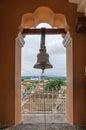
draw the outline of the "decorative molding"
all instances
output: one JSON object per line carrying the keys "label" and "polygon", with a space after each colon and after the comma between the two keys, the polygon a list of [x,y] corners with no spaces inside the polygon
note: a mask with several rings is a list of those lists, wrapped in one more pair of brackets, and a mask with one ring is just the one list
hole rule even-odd
{"label": "decorative molding", "polygon": [[18,29],[21,33],[23,29],[27,29],[36,28],[37,25],[43,22],[48,23],[51,27],[55,28],[54,27],[58,28],[62,28],[62,27],[66,30],[68,31],[69,29],[69,24],[68,26],[67,21],[65,15],[60,13],[54,13],[54,11],[49,8],[45,6],[40,6],[42,7],[38,7],[37,9],[34,9],[36,10],[32,13],[29,12],[25,14],[22,16],[20,27],[19,25]]}
{"label": "decorative molding", "polygon": [[86,0],[82,0],[78,3],[77,12],[85,13],[86,4]]}
{"label": "decorative molding", "polygon": [[18,43],[20,47],[23,47],[25,43],[25,42],[21,33],[22,32],[19,32],[17,37],[16,38],[16,43]]}
{"label": "decorative molding", "polygon": [[71,3],[77,4],[77,12],[84,13],[85,17],[86,15],[86,0],[67,0]]}
{"label": "decorative molding", "polygon": [[64,47],[68,47],[67,46],[70,42],[71,44],[72,38],[69,32],[67,32],[64,38],[63,43]]}

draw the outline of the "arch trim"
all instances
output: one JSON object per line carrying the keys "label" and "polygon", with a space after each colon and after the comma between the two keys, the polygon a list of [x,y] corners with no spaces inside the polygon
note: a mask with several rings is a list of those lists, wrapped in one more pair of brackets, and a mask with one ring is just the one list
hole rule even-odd
{"label": "arch trim", "polygon": [[64,28],[66,32],[69,30],[69,24],[68,26],[67,21],[65,15],[60,13],[54,13],[50,8],[43,6],[44,7],[40,7],[36,9],[33,13],[27,13],[22,16],[21,23],[18,29],[19,29],[20,33],[21,31],[22,33],[23,29],[28,28],[36,28],[37,25],[44,22],[49,24],[53,27],[51,28]]}

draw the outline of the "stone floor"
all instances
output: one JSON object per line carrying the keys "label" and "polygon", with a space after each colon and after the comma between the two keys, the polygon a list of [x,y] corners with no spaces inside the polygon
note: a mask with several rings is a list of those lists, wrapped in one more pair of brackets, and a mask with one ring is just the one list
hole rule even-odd
{"label": "stone floor", "polygon": [[84,127],[74,126],[68,123],[65,117],[66,116],[61,115],[53,114],[54,115],[50,114],[46,115],[40,114],[33,114],[35,115],[31,114],[27,115],[27,113],[25,116],[25,113],[22,117],[22,122],[19,124],[17,124],[8,128],[4,129],[0,129],[3,130],[86,130],[86,129],[85,125]]}
{"label": "stone floor", "polygon": [[55,114],[26,114],[22,115],[22,122],[25,123],[33,123],[31,124],[38,123],[45,123],[45,119],[46,119],[46,123],[67,123],[67,121],[65,115],[61,114],[63,115],[59,114],[53,113]]}
{"label": "stone floor", "polygon": [[73,126],[67,123],[47,123],[45,127],[45,124],[43,123],[29,124],[25,124],[21,123],[23,124],[19,124],[3,130],[86,130],[86,127],[83,127]]}

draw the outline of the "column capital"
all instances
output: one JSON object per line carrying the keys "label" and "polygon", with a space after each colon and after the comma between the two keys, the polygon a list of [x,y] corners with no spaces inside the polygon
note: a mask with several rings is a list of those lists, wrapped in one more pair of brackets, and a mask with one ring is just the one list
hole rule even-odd
{"label": "column capital", "polygon": [[72,38],[69,32],[67,32],[64,38],[63,43],[64,47],[68,47],[67,46],[70,42],[71,44]]}
{"label": "column capital", "polygon": [[19,32],[16,38],[16,43],[18,43],[20,47],[23,47],[25,43],[25,42],[21,33],[22,32]]}

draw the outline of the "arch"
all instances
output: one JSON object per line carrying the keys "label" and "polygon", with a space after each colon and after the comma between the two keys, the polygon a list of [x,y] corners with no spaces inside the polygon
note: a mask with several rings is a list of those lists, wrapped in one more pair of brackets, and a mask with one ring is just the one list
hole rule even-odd
{"label": "arch", "polygon": [[37,8],[33,13],[27,13],[22,16],[21,25],[20,23],[19,29],[20,33],[24,28],[36,28],[37,25],[44,22],[49,24],[53,27],[60,28],[64,28],[67,32],[69,29],[69,25],[68,27],[67,21],[65,15],[64,15],[60,13],[54,13],[50,8],[46,7],[41,7]]}
{"label": "arch", "polygon": [[46,7],[40,7],[36,9],[34,13],[35,22],[34,20],[35,24],[35,28],[39,23],[43,23],[44,22],[50,24],[52,27],[53,25],[54,17],[54,13],[50,8]]}
{"label": "arch", "polygon": [[[66,33],[67,31],[66,35],[64,34],[62,35],[64,39],[63,41],[63,45],[67,48],[67,54],[65,55],[70,56],[66,59],[70,59],[71,65],[71,66],[67,66],[68,73],[70,69],[71,70],[71,74],[70,78],[71,76],[72,78],[73,72],[71,68],[73,67],[70,67],[73,65],[72,61],[73,63],[72,56],[72,39],[69,32],[69,26],[68,26],[66,18],[64,14],[58,13],[54,13],[50,8],[46,7],[40,7],[38,8],[32,13],[27,13],[22,16],[21,24],[20,25],[18,29],[19,29],[19,33],[17,38],[16,41],[17,45],[18,45],[16,53],[16,59],[17,59],[16,62],[15,68],[18,68],[16,67],[18,63],[19,64],[21,65],[21,61],[18,58],[22,59],[21,58],[21,56],[20,52],[21,48],[24,44],[24,43],[23,39],[24,35],[22,35],[22,31],[25,29],[37,28],[36,27],[37,25],[43,22],[48,23],[50,25],[51,25],[52,28],[61,28],[65,29]],[[71,118],[70,120],[74,119],[73,118],[73,105],[70,111],[72,113],[70,118]],[[70,105],[70,101],[67,105],[67,113],[69,112],[68,109],[69,109],[68,106]],[[69,53],[69,48],[71,51],[71,55],[69,55],[70,51]],[[67,88],[69,92],[70,89],[71,88]],[[21,74],[21,71],[18,73]],[[16,75],[17,79],[19,78]],[[18,53],[19,56],[17,56]],[[14,74],[17,75],[17,73]],[[72,97],[69,98],[72,99]],[[20,61],[20,63],[18,62]],[[69,64],[68,62],[67,64]],[[69,93],[71,93],[70,91]]]}
{"label": "arch", "polygon": [[29,28],[34,27],[34,18],[32,13],[26,13],[28,14],[24,14],[22,17],[21,21],[21,25],[19,27],[19,31],[22,32],[23,28]]}

